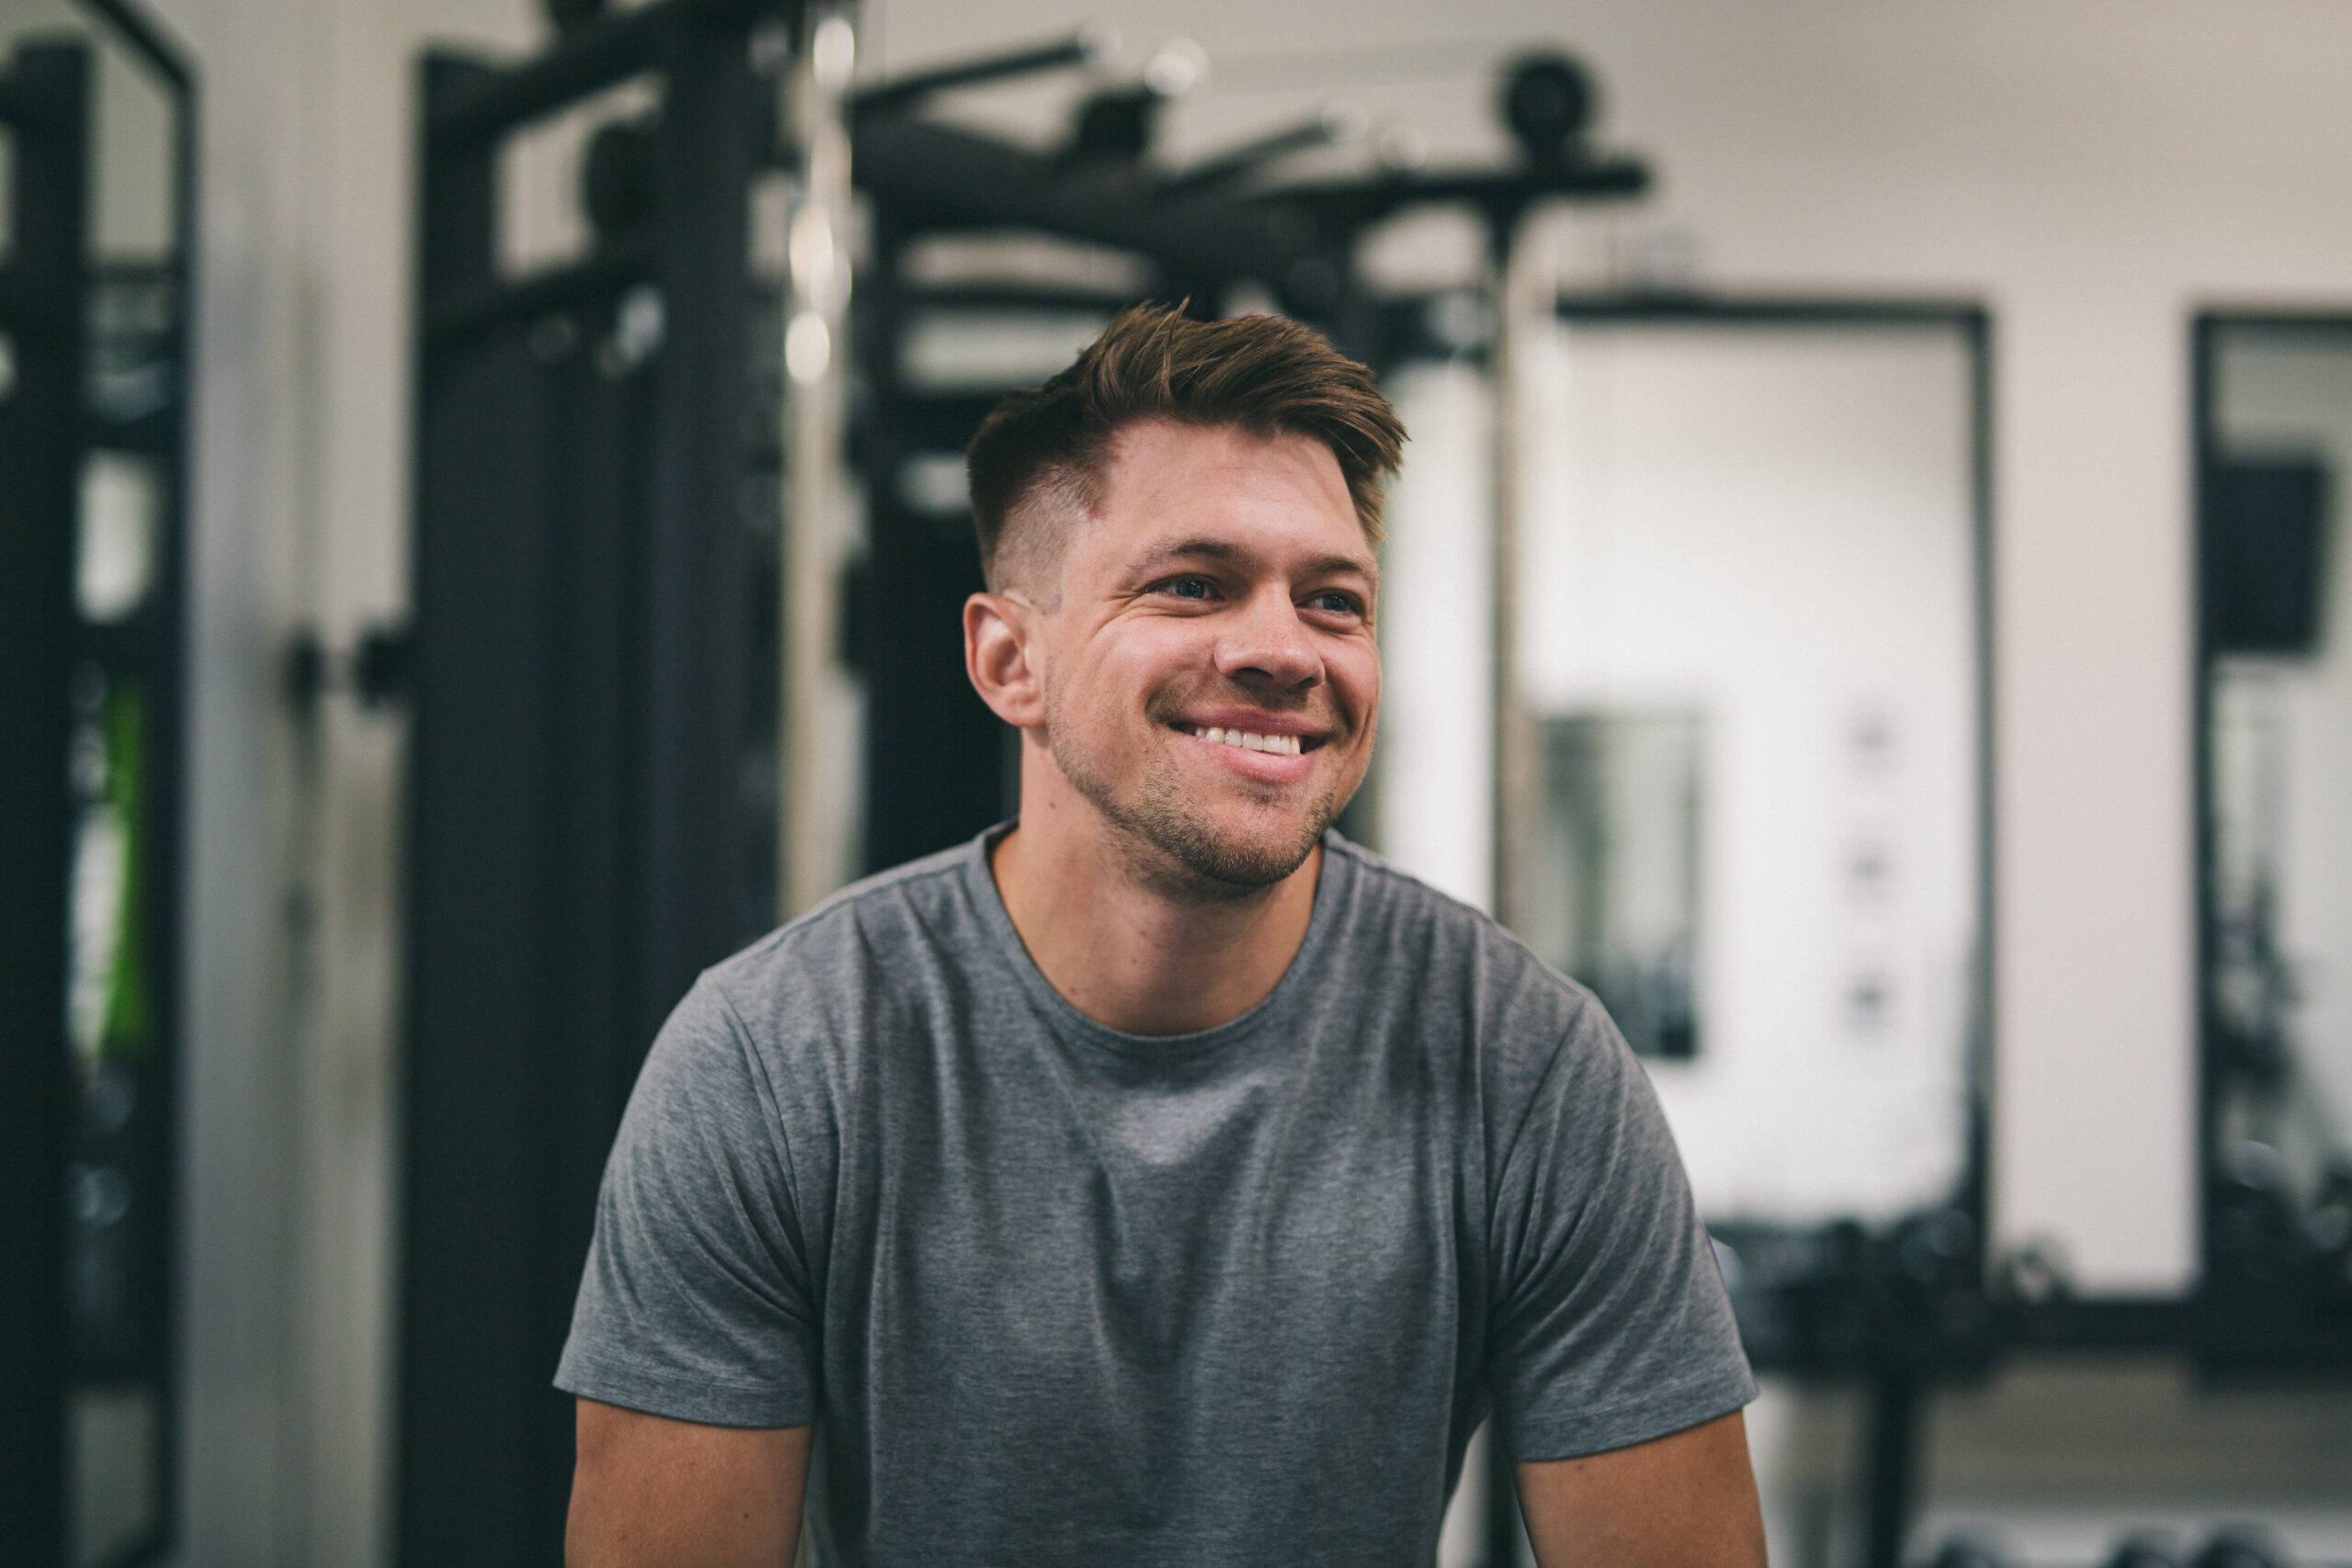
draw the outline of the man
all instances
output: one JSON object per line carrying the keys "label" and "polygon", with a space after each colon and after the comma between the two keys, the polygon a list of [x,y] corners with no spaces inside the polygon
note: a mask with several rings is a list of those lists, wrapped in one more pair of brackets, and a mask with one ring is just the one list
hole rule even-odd
{"label": "man", "polygon": [[1380,684],[1374,638],[1380,501],[1404,434],[1367,373],[1299,325],[1260,316],[1204,324],[1148,308],[1123,314],[1068,372],[992,413],[968,453],[987,591],[965,609],[969,677],[1021,739],[1021,816],[976,842],[864,883],[704,976],[654,1045],[614,1151],[560,1385],[581,1397],[569,1551],[575,1565],[784,1562],[807,1491],[819,1560],[831,1564],[1429,1564],[1469,1435],[1492,1410],[1542,1564],[1761,1564],[1762,1537],[1739,1411],[1754,1392],[1708,1246],[1646,1079],[1595,1002],[1480,916],[1390,871],[1328,829],[1369,765]]}

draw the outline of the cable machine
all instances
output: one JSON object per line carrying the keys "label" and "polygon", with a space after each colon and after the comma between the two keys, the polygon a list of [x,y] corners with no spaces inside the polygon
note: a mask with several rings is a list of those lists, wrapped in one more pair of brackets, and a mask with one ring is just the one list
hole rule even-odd
{"label": "cable machine", "polygon": [[[539,58],[511,67],[436,52],[423,62],[413,631],[378,661],[413,700],[397,1510],[400,1561],[437,1564],[557,1562],[571,1467],[571,1407],[547,1382],[567,1328],[602,1164],[647,1044],[695,974],[773,923],[775,718],[777,293],[750,265],[754,180],[777,166],[776,75],[802,47],[802,8],[762,0],[662,0],[606,16],[595,5],[556,5],[559,39]],[[594,237],[584,256],[531,276],[501,275],[497,162],[521,130],[631,78],[658,85],[659,109],[597,128],[582,163],[580,199]]]}

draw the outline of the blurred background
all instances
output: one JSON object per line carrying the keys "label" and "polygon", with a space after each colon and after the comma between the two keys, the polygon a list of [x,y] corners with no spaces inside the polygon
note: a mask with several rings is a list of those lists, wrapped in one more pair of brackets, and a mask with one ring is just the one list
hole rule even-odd
{"label": "blurred background", "polygon": [[[709,0],[0,0],[0,1529],[10,1563],[552,1564],[571,1466],[569,1401],[550,1390],[604,1153],[646,1043],[696,970],[861,874],[964,840],[1012,810],[1008,739],[964,683],[955,615],[977,580],[959,450],[994,397],[1048,374],[1135,299],[1297,315],[1378,369],[1414,434],[1385,554],[1383,748],[1344,829],[1404,869],[1495,914],[1609,1002],[1666,1101],[1766,1390],[1748,1419],[1775,1562],[1791,1567],[2352,1564],[2352,570],[2337,518],[2352,446],[2352,12],[2320,0],[1822,0],[1462,5]],[[1522,1560],[1499,1456],[1477,1446],[1447,1523],[1445,1568]]]}

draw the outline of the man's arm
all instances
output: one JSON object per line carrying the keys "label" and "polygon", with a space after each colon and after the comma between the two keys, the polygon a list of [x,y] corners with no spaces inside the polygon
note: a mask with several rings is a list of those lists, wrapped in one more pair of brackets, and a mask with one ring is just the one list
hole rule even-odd
{"label": "man's arm", "polygon": [[577,1460],[567,1523],[566,1568],[786,1568],[797,1550],[812,1428],[730,1428],[678,1421],[582,1399],[577,1402]]}
{"label": "man's arm", "polygon": [[1542,1568],[1765,1568],[1767,1551],[1742,1415],[1736,1412],[1687,1430],[1626,1448],[1574,1459],[1516,1465],[1518,1489],[1532,1546]]}

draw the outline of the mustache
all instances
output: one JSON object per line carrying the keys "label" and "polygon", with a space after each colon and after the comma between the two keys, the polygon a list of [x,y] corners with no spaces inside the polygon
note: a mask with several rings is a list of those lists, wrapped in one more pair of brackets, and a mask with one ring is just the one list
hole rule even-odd
{"label": "mustache", "polygon": [[1183,693],[1157,694],[1147,703],[1146,716],[1156,723],[1173,723],[1203,705],[1230,705],[1252,707],[1278,716],[1307,717],[1333,732],[1346,733],[1357,726],[1325,693],[1317,692],[1285,697],[1227,682],[1215,688]]}

